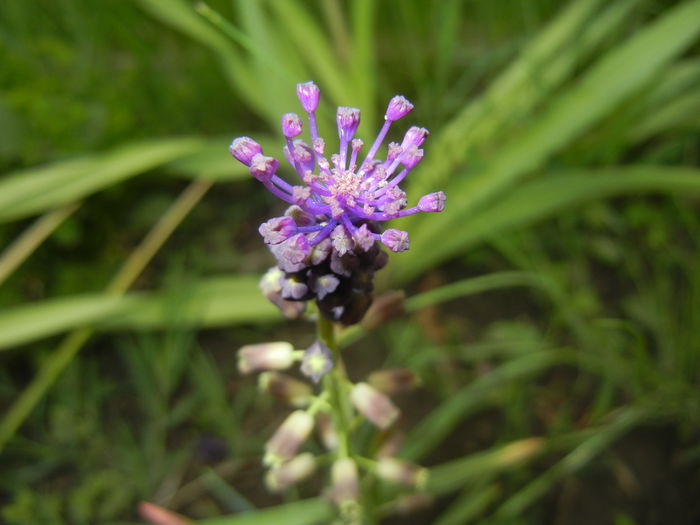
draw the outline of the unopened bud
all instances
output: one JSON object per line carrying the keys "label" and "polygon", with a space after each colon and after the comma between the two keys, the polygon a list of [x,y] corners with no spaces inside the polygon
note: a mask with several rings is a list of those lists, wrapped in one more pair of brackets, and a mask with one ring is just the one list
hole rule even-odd
{"label": "unopened bud", "polygon": [[278,307],[283,315],[289,319],[297,319],[303,314],[306,308],[306,303],[299,301],[289,301],[282,298],[281,294],[282,284],[282,280],[285,276],[284,272],[277,267],[273,267],[266,272],[261,279],[259,286],[265,297]]}
{"label": "unopened bud", "polygon": [[272,492],[282,492],[309,477],[315,470],[316,466],[316,462],[313,455],[307,452],[296,456],[288,461],[270,469],[265,476],[265,483],[268,489]]}
{"label": "unopened bud", "polygon": [[389,102],[385,116],[385,120],[396,121],[412,111],[414,106],[404,97],[400,95],[396,95]]}
{"label": "unopened bud", "polygon": [[379,459],[375,469],[376,475],[380,478],[387,481],[407,486],[418,488],[423,488],[427,482],[428,473],[427,469],[406,461],[390,457],[384,457]]}
{"label": "unopened bud", "polygon": [[338,436],[331,416],[325,412],[320,412],[317,416],[317,431],[322,443],[327,450],[332,451],[336,450],[338,447]]}
{"label": "unopened bud", "polygon": [[288,216],[281,217],[274,217],[261,224],[258,230],[266,244],[275,245],[280,243],[288,239],[297,232],[297,226],[293,218]]}
{"label": "unopened bud", "polygon": [[240,372],[246,374],[258,370],[279,370],[288,368],[294,362],[293,347],[290,343],[284,342],[273,342],[251,345],[247,345],[240,348],[238,352],[238,367]]}
{"label": "unopened bud", "polygon": [[359,491],[358,470],[355,461],[347,457],[336,459],[333,464],[331,473],[332,487],[332,497],[336,504],[340,506],[349,502],[356,502],[358,499]]}
{"label": "unopened bud", "polygon": [[303,108],[307,112],[314,112],[318,106],[320,95],[320,91],[314,82],[310,81],[305,83],[299,83],[296,88],[297,94]]}
{"label": "unopened bud", "polygon": [[265,372],[259,376],[258,385],[261,390],[269,393],[278,399],[295,407],[300,408],[308,406],[313,395],[312,389],[309,385],[290,376],[277,372],[272,371]]}
{"label": "unopened bud", "polygon": [[337,117],[336,115],[339,137],[340,139],[350,141],[354,136],[360,122],[360,110],[356,108],[346,107],[340,106],[337,110]]}
{"label": "unopened bud", "polygon": [[397,252],[408,250],[409,246],[409,237],[407,232],[395,229],[387,229],[382,233],[381,238],[382,243],[392,251]]}
{"label": "unopened bud", "polygon": [[419,200],[418,207],[421,211],[426,212],[439,212],[444,210],[446,198],[444,192],[440,191],[438,192],[432,193],[425,195]]}
{"label": "unopened bud", "polygon": [[424,151],[414,146],[410,146],[407,150],[405,150],[401,156],[401,163],[409,170],[413,168],[423,159]]}
{"label": "unopened bud", "polygon": [[420,383],[418,377],[412,370],[406,369],[388,369],[376,371],[370,374],[368,378],[368,383],[377,389],[389,395],[394,395],[409,392],[415,389]]}
{"label": "unopened bud", "polygon": [[262,147],[250,137],[239,137],[233,140],[229,148],[230,153],[239,161],[249,167],[254,156],[262,153]]}
{"label": "unopened bud", "polygon": [[417,493],[405,494],[398,497],[392,505],[392,510],[398,514],[408,515],[427,508],[433,504],[434,500],[433,496],[424,492],[415,492]]}
{"label": "unopened bud", "polygon": [[268,182],[276,172],[279,166],[279,161],[272,157],[265,156],[261,154],[257,154],[252,159],[250,166],[250,173],[257,179],[262,182]]}
{"label": "unopened bud", "polygon": [[372,330],[384,325],[386,322],[404,315],[405,311],[404,307],[405,295],[405,291],[390,291],[380,296],[375,298],[362,321],[362,326],[367,330]]}
{"label": "unopened bud", "polygon": [[375,425],[381,429],[385,429],[392,425],[399,416],[400,412],[388,397],[366,383],[357,383],[353,389],[350,395],[351,402],[357,410]]}
{"label": "unopened bud", "polygon": [[266,452],[263,462],[268,465],[278,464],[293,457],[304,442],[308,437],[313,428],[314,422],[313,417],[303,410],[296,410],[289,415],[266,444]]}
{"label": "unopened bud", "polygon": [[139,503],[138,510],[140,515],[149,522],[154,525],[194,525],[194,522],[174,512],[149,502],[143,501]]}
{"label": "unopened bud", "polygon": [[428,130],[425,128],[420,128],[413,125],[406,133],[403,140],[401,145],[402,149],[407,149],[412,146],[420,147],[423,143],[429,134]]}
{"label": "unopened bud", "polygon": [[293,138],[298,136],[302,131],[302,122],[300,118],[297,114],[293,113],[287,113],[282,116],[281,123],[282,121],[282,127],[283,135],[288,138]]}
{"label": "unopened bud", "polygon": [[381,443],[376,451],[375,456],[377,459],[385,457],[391,457],[396,456],[405,440],[405,434],[397,429],[392,429]]}

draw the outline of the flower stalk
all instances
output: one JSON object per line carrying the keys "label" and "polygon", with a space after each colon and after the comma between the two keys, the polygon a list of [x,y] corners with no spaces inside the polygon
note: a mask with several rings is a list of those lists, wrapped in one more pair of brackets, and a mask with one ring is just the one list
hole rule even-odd
{"label": "flower stalk", "polygon": [[347,377],[336,336],[334,323],[319,315],[318,322],[318,337],[331,350],[334,365],[332,370],[323,377],[323,389],[328,397],[333,422],[338,439],[338,457],[347,457],[351,456],[350,443],[350,436],[353,411],[349,403],[348,388],[351,383]]}

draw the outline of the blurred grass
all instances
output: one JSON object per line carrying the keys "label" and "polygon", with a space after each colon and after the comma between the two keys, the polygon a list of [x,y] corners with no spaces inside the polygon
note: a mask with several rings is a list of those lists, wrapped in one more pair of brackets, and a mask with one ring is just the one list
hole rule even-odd
{"label": "blurred grass", "polygon": [[[261,138],[267,151],[279,151],[279,114],[296,108],[293,83],[315,78],[325,95],[319,125],[328,136],[335,104],[362,107],[361,136],[374,134],[385,101],[398,91],[417,104],[409,123],[430,127],[425,161],[411,178],[409,200],[442,188],[449,195],[445,213],[402,220],[412,235],[412,250],[393,259],[382,284],[408,285],[407,318],[394,320],[373,333],[355,329],[347,333],[349,367],[359,380],[373,366],[408,366],[423,378],[423,392],[401,404],[409,433],[401,453],[432,467],[428,491],[439,499],[431,511],[416,511],[413,519],[438,523],[542,523],[557,513],[559,523],[572,523],[593,493],[601,502],[589,522],[647,522],[655,511],[680,524],[700,519],[692,488],[700,484],[696,443],[700,435],[700,273],[698,266],[699,64],[700,1],[695,0],[449,1],[289,0],[241,1],[137,0],[63,0],[44,4],[9,0],[0,4],[0,167],[0,306],[2,437],[1,519],[8,523],[134,523],[137,500],[146,499],[211,523],[275,523],[294,514],[301,523],[327,523],[330,509],[311,486],[280,500],[264,493],[259,466],[260,446],[279,417],[269,399],[257,395],[253,380],[234,376],[234,349],[247,342],[286,338],[301,346],[312,338],[308,325],[286,325],[256,290],[256,277],[272,262],[257,238],[256,223],[280,208],[225,152],[229,139],[242,133]],[[135,248],[192,178],[199,187],[215,186],[146,253]],[[123,296],[98,292],[125,261],[139,260],[115,285]],[[393,508],[395,494],[373,487],[378,520]],[[56,337],[77,329],[58,346]]]}

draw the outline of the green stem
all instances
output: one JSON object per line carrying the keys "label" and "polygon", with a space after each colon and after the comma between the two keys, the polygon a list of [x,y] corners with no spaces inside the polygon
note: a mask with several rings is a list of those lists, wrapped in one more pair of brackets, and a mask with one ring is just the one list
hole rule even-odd
{"label": "green stem", "polygon": [[334,364],[333,369],[323,379],[324,392],[328,397],[335,429],[338,436],[339,447],[338,452],[338,457],[347,457],[351,455],[350,444],[350,435],[352,416],[352,408],[350,404],[347,389],[349,382],[342,360],[335,332],[335,327],[333,323],[319,315],[318,326],[319,339],[331,350]]}

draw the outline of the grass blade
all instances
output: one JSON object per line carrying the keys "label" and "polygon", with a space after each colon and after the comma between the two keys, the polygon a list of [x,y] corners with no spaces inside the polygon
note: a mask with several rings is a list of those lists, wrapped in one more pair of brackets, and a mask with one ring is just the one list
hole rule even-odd
{"label": "grass blade", "polygon": [[397,281],[404,281],[457,252],[464,245],[458,237],[444,236],[440,244],[433,241],[442,231],[460,231],[459,225],[469,223],[471,215],[526,174],[539,167],[550,156],[602,118],[619,103],[645,85],[665,66],[695,40],[700,30],[700,1],[694,0],[679,5],[600,59],[579,81],[555,101],[545,113],[511,142],[502,147],[498,155],[483,172],[473,176],[456,180],[444,190],[450,195],[460,196],[460,205],[447,208],[443,213],[424,222],[415,230],[410,261],[405,260],[397,269]]}

